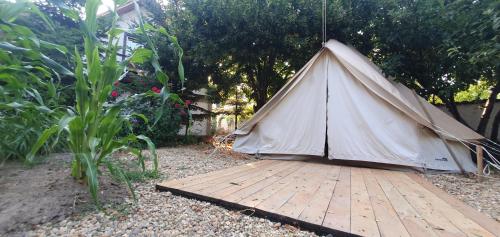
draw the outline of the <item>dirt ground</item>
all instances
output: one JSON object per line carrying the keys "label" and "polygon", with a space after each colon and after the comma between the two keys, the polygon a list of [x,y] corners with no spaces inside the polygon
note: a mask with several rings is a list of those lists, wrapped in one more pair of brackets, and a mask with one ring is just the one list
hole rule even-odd
{"label": "dirt ground", "polygon": [[[58,221],[75,214],[95,210],[95,208],[88,194],[86,187],[70,177],[70,156],[66,154],[62,155],[55,155],[30,168],[18,162],[7,162],[0,170],[0,236],[5,235],[16,235],[33,228],[33,226],[51,221]],[[101,202],[107,204],[120,203],[128,194],[128,190],[121,185],[115,182],[108,177],[104,177],[99,181],[101,182],[100,189]]]}

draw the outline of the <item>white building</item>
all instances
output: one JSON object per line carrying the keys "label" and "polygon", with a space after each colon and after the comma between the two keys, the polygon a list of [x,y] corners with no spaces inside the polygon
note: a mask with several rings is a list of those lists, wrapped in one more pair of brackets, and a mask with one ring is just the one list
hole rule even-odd
{"label": "white building", "polygon": [[[118,27],[126,30],[130,30],[132,26],[137,24],[139,20],[138,12],[135,9],[134,2],[130,1],[117,9],[117,11],[119,18],[117,22]],[[188,133],[189,135],[200,136],[206,136],[211,135],[212,131],[211,120],[210,116],[205,116],[206,118],[200,120],[198,119],[193,120],[189,128]],[[120,34],[118,38],[121,51],[118,56],[117,60],[124,60],[125,58],[130,56],[132,51],[141,46],[133,41],[126,32]],[[199,107],[203,110],[194,110],[192,112],[193,116],[199,115],[208,113],[203,111],[211,111],[212,107],[208,97],[206,88],[201,90],[193,91],[194,94],[199,95],[200,99],[193,101],[193,107]],[[143,19],[150,13],[143,8],[141,8],[141,12],[143,15]],[[185,126],[183,125],[177,134],[184,135],[185,133]]]}

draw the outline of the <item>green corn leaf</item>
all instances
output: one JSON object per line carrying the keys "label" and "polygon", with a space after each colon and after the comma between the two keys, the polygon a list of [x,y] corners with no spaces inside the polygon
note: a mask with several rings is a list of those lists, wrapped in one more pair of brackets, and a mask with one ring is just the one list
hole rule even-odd
{"label": "green corn leaf", "polygon": [[145,162],[145,158],[142,154],[142,153],[141,149],[135,148],[133,148],[129,151],[133,154],[137,156],[139,165],[141,168],[143,173],[144,172],[146,171]]}
{"label": "green corn leaf", "polygon": [[151,60],[151,59],[153,55],[153,51],[149,49],[141,48],[137,49],[136,49],[132,55],[129,60],[132,63],[143,64]]}
{"label": "green corn leaf", "polygon": [[91,154],[92,159],[94,160],[94,159],[97,155],[98,149],[99,143],[100,145],[100,139],[95,137],[91,137],[90,139],[89,137],[89,146]]}
{"label": "green corn leaf", "polygon": [[58,132],[60,128],[59,125],[53,125],[53,126],[45,130],[42,134],[37,140],[26,157],[26,161],[30,164],[33,163],[34,159],[34,158],[36,154],[42,146],[46,143],[49,138],[57,132]]}
{"label": "green corn leaf", "polygon": [[109,37],[114,38],[119,35],[125,32],[127,30],[120,28],[113,28],[111,29],[107,32],[109,36]]}
{"label": "green corn leaf", "polygon": [[0,42],[0,49],[3,49],[14,52],[27,52],[32,50],[25,48],[16,46],[10,43],[6,42]]}
{"label": "green corn leaf", "polygon": [[146,142],[149,150],[152,156],[153,160],[153,171],[156,175],[158,172],[158,156],[157,158],[156,148],[154,144],[149,137],[143,135],[139,135],[138,134],[137,139],[142,140]]}
{"label": "green corn leaf", "polygon": [[83,70],[83,63],[80,55],[75,45],[76,64],[75,71],[75,75],[76,79],[77,79],[75,88],[76,98],[76,107],[77,111],[81,114],[85,114],[87,110],[88,102],[88,93],[89,89],[86,81],[85,80]]}
{"label": "green corn leaf", "polygon": [[40,54],[40,56],[43,62],[44,62],[49,66],[55,70],[55,71],[63,74],[64,75],[73,76],[73,73],[68,69],[50,58],[43,54]]}
{"label": "green corn leaf", "polygon": [[130,116],[133,116],[141,118],[145,123],[146,124],[150,123],[149,122],[148,118],[143,114],[135,113],[134,113]]}
{"label": "green corn leaf", "polygon": [[83,158],[83,162],[86,167],[86,171],[87,183],[89,187],[89,190],[93,199],[98,206],[99,206],[98,197],[98,190],[99,186],[98,179],[98,172],[97,167],[93,160],[88,154],[84,153],[82,154]]}
{"label": "green corn leaf", "polygon": [[41,106],[45,105],[43,100],[40,94],[37,90],[33,88],[34,89],[28,90],[26,90],[24,91],[38,102],[38,104],[43,105]]}
{"label": "green corn leaf", "polygon": [[85,25],[87,29],[86,29],[91,36],[95,35],[95,34],[97,30],[97,13],[98,7],[102,4],[100,0],[87,0],[85,6],[85,15],[86,13],[85,21]]}
{"label": "green corn leaf", "polygon": [[47,49],[54,49],[58,51],[58,52],[62,54],[66,54],[68,51],[66,47],[61,45],[56,44],[42,40],[39,41],[41,46]]}
{"label": "green corn leaf", "polygon": [[101,65],[101,60],[100,62],[98,47],[95,47],[92,52],[91,57],[88,58],[88,59],[90,63],[88,75],[88,78],[91,84],[91,85],[95,86],[97,82],[97,81],[101,79],[101,72],[102,74]]}
{"label": "green corn leaf", "polygon": [[136,195],[131,182],[130,181],[130,180],[122,169],[116,164],[110,161],[106,160],[103,163],[105,164],[112,176],[116,177],[117,178],[121,181],[125,182],[129,190],[133,197],[134,201],[138,200],[137,199]]}

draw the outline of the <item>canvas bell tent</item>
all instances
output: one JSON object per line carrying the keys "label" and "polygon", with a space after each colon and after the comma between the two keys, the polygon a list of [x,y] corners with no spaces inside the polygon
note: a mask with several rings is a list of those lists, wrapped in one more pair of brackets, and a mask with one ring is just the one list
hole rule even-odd
{"label": "canvas bell tent", "polygon": [[460,123],[426,101],[411,90],[400,84],[386,79],[375,65],[357,51],[335,40],[330,40],[281,90],[248,121],[232,134],[237,135],[233,147],[235,151],[253,154],[264,154],[287,155],[288,157],[307,156],[327,157],[333,160],[361,161],[454,171],[462,170],[473,172],[475,168],[469,149],[463,144],[474,143],[483,137]]}

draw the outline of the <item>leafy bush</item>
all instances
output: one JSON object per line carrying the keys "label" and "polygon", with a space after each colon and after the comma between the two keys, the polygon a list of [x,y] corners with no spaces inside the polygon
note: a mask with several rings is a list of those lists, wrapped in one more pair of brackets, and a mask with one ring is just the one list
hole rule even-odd
{"label": "leafy bush", "polygon": [[[0,160],[12,158],[23,159],[29,154],[32,146],[44,131],[57,121],[63,113],[63,108],[59,105],[60,95],[62,89],[60,77],[73,75],[70,71],[47,56],[43,51],[54,50],[63,56],[68,53],[65,47],[41,40],[28,28],[15,23],[16,19],[23,13],[29,13],[45,22],[47,30],[53,30],[51,22],[30,2],[17,1],[16,3],[0,2],[0,130]],[[40,147],[39,154],[44,154],[54,151],[54,148],[62,148],[61,144],[57,145],[57,138],[52,138],[44,145]]]}
{"label": "leafy bush", "polygon": [[[161,103],[161,99],[157,97],[131,97],[126,103],[126,108],[124,111],[124,115],[130,118],[128,125],[128,129],[132,131],[132,133],[139,134],[143,134],[147,136],[158,146],[166,146],[175,144],[178,132],[180,128],[183,117],[187,114],[184,108],[173,102],[168,102],[163,105]],[[146,119],[136,116],[132,116],[135,114],[142,114]],[[157,109],[163,106],[163,110]],[[152,121],[156,121],[155,125]]]}

